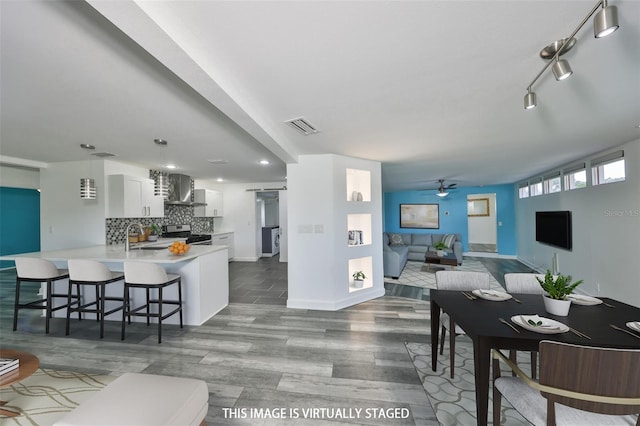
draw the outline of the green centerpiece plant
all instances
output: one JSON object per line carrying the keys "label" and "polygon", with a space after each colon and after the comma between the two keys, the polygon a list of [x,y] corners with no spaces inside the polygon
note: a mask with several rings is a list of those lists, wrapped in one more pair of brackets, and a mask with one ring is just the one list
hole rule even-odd
{"label": "green centerpiece plant", "polygon": [[537,277],[536,278],[545,292],[546,292],[551,299],[560,300],[566,300],[567,296],[573,293],[574,289],[581,284],[584,280],[579,280],[572,283],[573,277],[570,275],[565,276],[560,274],[555,277],[552,274],[548,269],[543,280]]}
{"label": "green centerpiece plant", "polygon": [[571,275],[563,275],[559,274],[554,277],[548,269],[543,280],[537,277],[536,278],[542,288],[547,293],[543,295],[544,306],[548,313],[560,316],[567,316],[571,305],[571,301],[567,299],[568,295],[572,294],[576,287],[581,284],[584,280],[579,280],[572,283],[573,279]]}
{"label": "green centerpiece plant", "polygon": [[444,256],[446,253],[447,246],[444,242],[440,241],[438,242],[436,242],[433,246],[436,250],[437,255],[440,256]]}

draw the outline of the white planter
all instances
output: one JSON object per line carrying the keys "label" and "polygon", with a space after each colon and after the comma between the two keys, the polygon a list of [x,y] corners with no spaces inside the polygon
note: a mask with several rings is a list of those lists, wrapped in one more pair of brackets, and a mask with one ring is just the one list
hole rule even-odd
{"label": "white planter", "polygon": [[363,280],[354,280],[354,287],[359,288],[363,288],[364,282]]}
{"label": "white planter", "polygon": [[442,257],[446,255],[446,251],[444,250],[437,250],[436,252],[437,256]]}
{"label": "white planter", "polygon": [[570,308],[571,302],[570,300],[560,300],[552,299],[543,294],[543,299],[545,308],[547,312],[553,315],[562,316],[567,316]]}

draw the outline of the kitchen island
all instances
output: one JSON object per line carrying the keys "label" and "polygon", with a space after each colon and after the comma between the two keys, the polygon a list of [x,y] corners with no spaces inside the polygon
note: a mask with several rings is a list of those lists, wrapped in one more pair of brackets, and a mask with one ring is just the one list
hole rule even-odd
{"label": "kitchen island", "polygon": [[[210,245],[192,245],[187,253],[179,256],[171,254],[165,247],[144,246],[125,251],[125,245],[100,245],[87,247],[26,253],[1,256],[0,260],[13,260],[18,257],[38,257],[52,261],[59,268],[67,268],[68,259],[88,259],[103,262],[113,271],[124,271],[123,265],[125,261],[140,261],[160,264],[167,272],[181,275],[182,281],[184,324],[189,325],[201,325],[218,312],[228,305],[229,295],[228,256],[226,246]],[[123,285],[107,285],[107,296],[123,297]],[[134,306],[145,301],[143,289],[132,289],[131,296]],[[68,291],[68,280],[62,280],[55,283],[55,293],[64,293]],[[165,291],[165,299],[177,299],[177,289],[169,287]],[[117,312],[104,318],[110,320],[121,321],[121,312]],[[179,320],[177,316],[171,316],[162,323],[178,324]],[[83,296],[84,302],[91,301],[91,292],[86,292]],[[53,316],[66,316],[66,310],[60,309]],[[139,322],[145,320],[138,318]]]}

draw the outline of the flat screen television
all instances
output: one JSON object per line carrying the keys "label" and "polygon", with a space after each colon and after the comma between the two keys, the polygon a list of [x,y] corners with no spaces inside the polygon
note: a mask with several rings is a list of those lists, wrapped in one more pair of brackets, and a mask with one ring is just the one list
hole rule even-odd
{"label": "flat screen television", "polygon": [[568,250],[572,250],[572,223],[570,211],[536,211],[536,241],[552,246]]}

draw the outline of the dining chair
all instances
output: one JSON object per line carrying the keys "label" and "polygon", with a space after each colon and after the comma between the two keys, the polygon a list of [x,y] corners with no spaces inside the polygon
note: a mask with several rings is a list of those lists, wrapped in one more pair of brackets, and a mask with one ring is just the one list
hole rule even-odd
{"label": "dining chair", "polygon": [[[482,272],[458,271],[436,271],[436,285],[438,289],[447,290],[472,291],[478,289],[490,289],[490,278],[489,274]],[[450,350],[450,377],[454,377],[455,339],[457,335],[465,334],[464,330],[455,324],[452,318],[446,312],[442,312],[440,316],[441,329],[440,348],[440,354],[443,355],[444,346],[444,342],[446,335],[446,330],[449,330]]]}
{"label": "dining chair", "polygon": [[[504,277],[506,289],[508,293],[535,294],[543,295],[544,291],[536,278],[544,279],[544,274],[526,273],[505,273]],[[530,351],[531,361],[531,373],[533,378],[536,378],[537,368],[537,351]],[[516,351],[512,350],[510,352],[510,359],[515,362],[516,360]],[[558,277],[555,275],[554,279]]]}
{"label": "dining chair", "polygon": [[[501,400],[503,396],[527,421],[537,426],[574,425],[640,425],[640,420],[636,416],[640,411],[640,349],[621,349],[583,346],[551,341],[541,341],[539,345],[540,363],[540,378],[538,382],[530,378],[508,358],[498,350],[493,350],[493,424],[500,424]],[[518,377],[502,377],[500,373],[500,361],[504,362],[516,373]]]}
{"label": "dining chair", "polygon": [[[178,312],[180,328],[183,328],[183,317],[182,294],[181,275],[167,274],[163,268],[155,263],[128,261],[124,264],[124,276],[125,280],[124,291],[124,306],[122,320],[121,340],[125,339],[125,317],[131,324],[131,316],[146,317],[147,327],[150,323],[150,318],[157,318],[158,324],[158,344],[162,339],[162,321]],[[130,288],[141,288],[145,290],[146,296],[146,302],[138,307],[131,307]],[[177,285],[178,300],[168,300],[164,298],[163,289],[173,284]],[[164,305],[171,305],[176,307],[168,312],[164,311]],[[151,290],[156,290],[157,298],[152,299]],[[156,306],[157,312],[151,312],[151,305]]]}
{"label": "dining chair", "polygon": [[[46,259],[31,257],[15,257],[16,271],[16,290],[14,306],[13,331],[17,331],[18,317],[18,313],[20,309],[33,309],[45,311],[45,334],[49,333],[51,319],[54,311],[67,308],[69,302],[54,307],[54,299],[59,298],[66,301],[72,299],[79,299],[79,288],[76,288],[76,295],[71,295],[71,288],[69,288],[69,294],[65,293],[54,293],[54,282],[69,278],[69,274],[67,270],[57,268],[54,263]],[[42,298],[25,303],[20,301],[21,285],[22,282],[35,282],[46,283],[45,294]]]}

